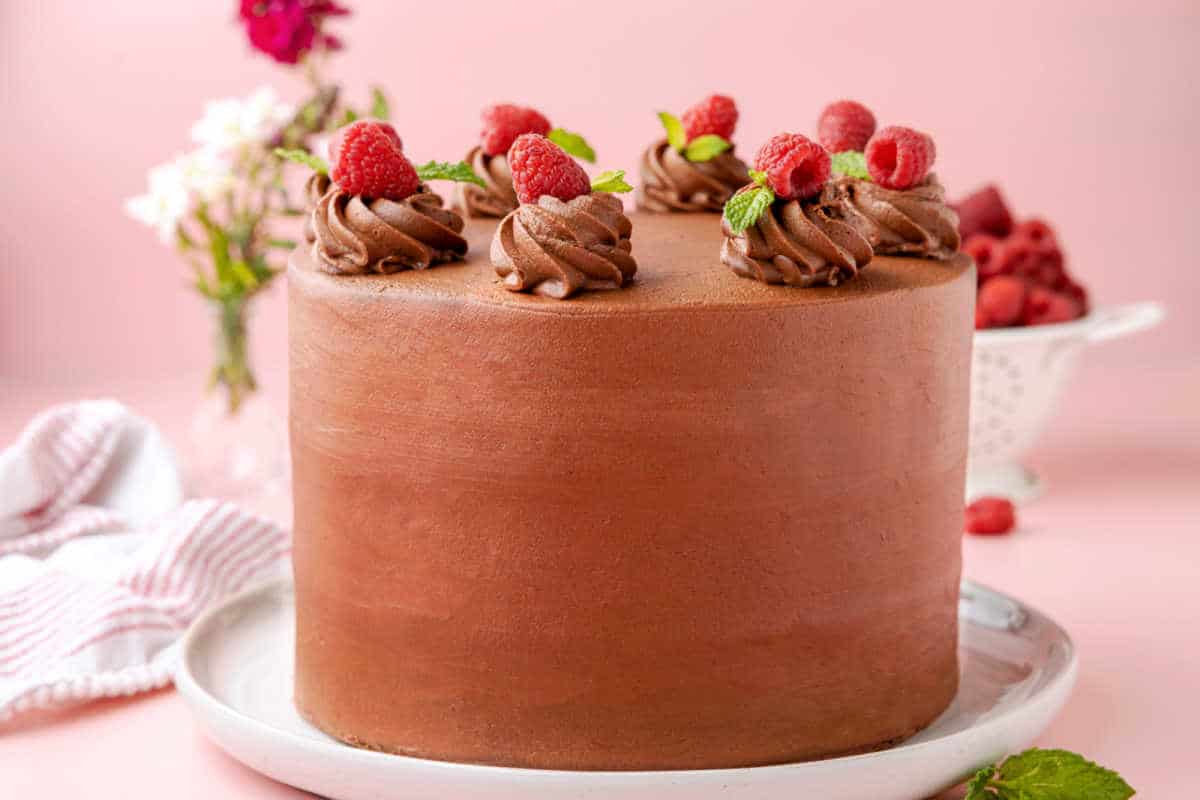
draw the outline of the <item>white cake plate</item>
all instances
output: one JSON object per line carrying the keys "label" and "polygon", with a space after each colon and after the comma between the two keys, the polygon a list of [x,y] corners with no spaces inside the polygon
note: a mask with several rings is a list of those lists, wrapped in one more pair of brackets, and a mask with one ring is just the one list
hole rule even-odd
{"label": "white cake plate", "polygon": [[519,769],[440,762],[360,750],[332,740],[302,720],[292,705],[293,590],[290,581],[273,582],[237,595],[198,619],[184,639],[176,683],[207,735],[233,757],[266,776],[334,800],[688,800],[728,799],[919,800],[953,786],[981,765],[1028,746],[1065,702],[1076,677],[1077,661],[1069,636],[1049,618],[1009,597],[969,581],[963,583],[960,602],[962,682],[954,703],[932,726],[897,746],[870,754],[766,767],[686,771],[592,772]]}

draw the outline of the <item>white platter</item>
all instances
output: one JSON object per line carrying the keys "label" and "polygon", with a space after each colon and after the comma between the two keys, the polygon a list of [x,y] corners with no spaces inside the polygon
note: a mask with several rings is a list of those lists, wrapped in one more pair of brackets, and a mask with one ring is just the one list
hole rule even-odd
{"label": "white platter", "polygon": [[355,749],[327,737],[301,719],[292,705],[293,592],[289,581],[263,585],[235,596],[198,619],[184,639],[176,683],[206,734],[233,757],[266,776],[334,800],[690,800],[727,799],[915,800],[936,794],[966,777],[977,767],[1028,746],[1065,702],[1076,677],[1077,661],[1069,636],[1049,618],[1009,597],[969,581],[963,583],[960,602],[962,679],[959,693],[950,708],[929,728],[893,748],[869,754],[778,766],[712,770],[643,772],[580,772],[502,768],[431,761]]}

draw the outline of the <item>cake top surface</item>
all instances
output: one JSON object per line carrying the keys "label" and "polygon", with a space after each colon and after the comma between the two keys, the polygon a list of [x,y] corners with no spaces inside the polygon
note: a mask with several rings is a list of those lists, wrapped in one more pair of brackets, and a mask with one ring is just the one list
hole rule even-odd
{"label": "cake top surface", "polygon": [[918,289],[951,281],[973,266],[969,257],[959,254],[946,261],[906,257],[875,256],[856,279],[834,287],[821,287],[798,291],[792,288],[741,279],[719,261],[723,236],[719,220],[712,215],[633,212],[633,252],[639,262],[636,277],[625,290],[586,292],[567,301],[506,291],[491,264],[488,251],[497,226],[497,220],[468,220],[462,235],[470,245],[465,261],[387,275],[332,276],[317,269],[309,247],[297,248],[291,259],[292,279],[321,281],[334,291],[412,294],[450,297],[547,313],[571,314],[640,312],[697,307],[763,307],[841,302],[893,292]]}

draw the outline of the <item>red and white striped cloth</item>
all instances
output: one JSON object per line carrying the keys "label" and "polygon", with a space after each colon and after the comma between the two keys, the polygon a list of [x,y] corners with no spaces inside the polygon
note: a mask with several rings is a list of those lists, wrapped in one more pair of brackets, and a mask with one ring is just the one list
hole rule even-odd
{"label": "red and white striped cloth", "polygon": [[275,523],[214,499],[182,503],[178,472],[169,451],[155,429],[114,401],[95,401],[54,407],[35,418],[12,447],[0,453],[0,720],[29,709],[144,691],[168,684],[176,657],[175,642],[201,609],[224,596],[286,569],[291,537]]}

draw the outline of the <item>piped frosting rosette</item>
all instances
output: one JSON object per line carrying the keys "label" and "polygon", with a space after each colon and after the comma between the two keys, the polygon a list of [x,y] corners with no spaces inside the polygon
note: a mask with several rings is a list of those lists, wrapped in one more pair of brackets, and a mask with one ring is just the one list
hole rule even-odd
{"label": "piped frosting rosette", "polygon": [[653,143],[643,152],[640,164],[640,185],[636,196],[639,209],[659,212],[718,212],[747,180],[747,166],[733,152],[732,136],[738,119],[738,110],[732,98],[714,93],[690,108],[679,119],[668,112],[659,112],[658,117],[666,132],[666,138]]}

